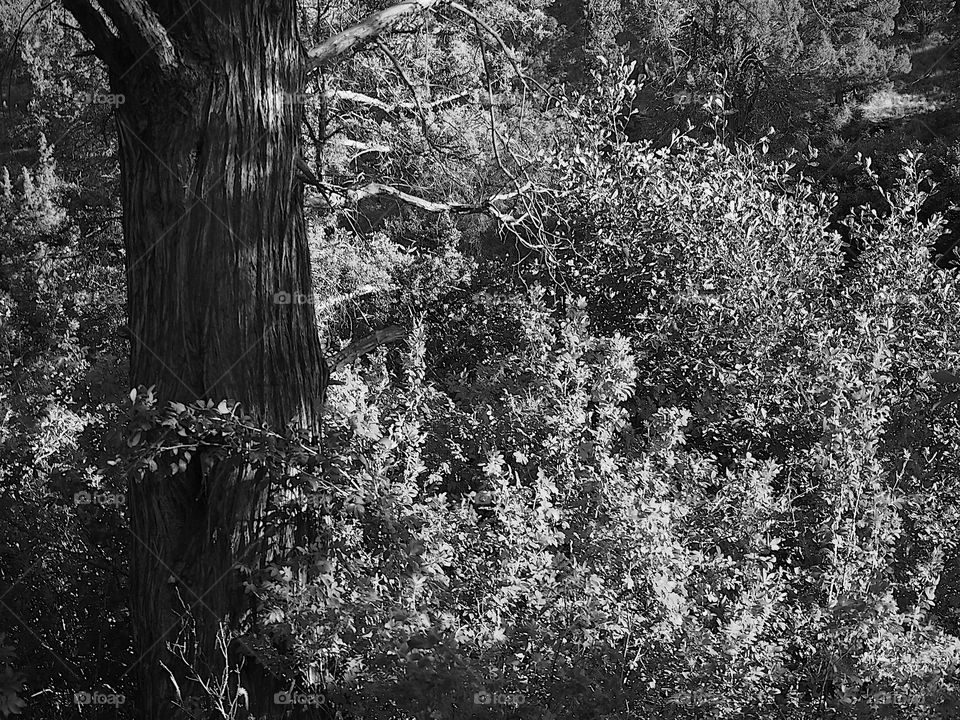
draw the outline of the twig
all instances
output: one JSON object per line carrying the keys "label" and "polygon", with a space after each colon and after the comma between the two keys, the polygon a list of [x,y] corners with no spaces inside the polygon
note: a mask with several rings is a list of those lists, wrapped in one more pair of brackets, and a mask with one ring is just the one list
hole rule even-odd
{"label": "twig", "polygon": [[407,75],[399,60],[389,47],[381,40],[377,38],[376,43],[381,51],[386,55],[395,69],[403,83],[412,95],[425,139],[432,148],[434,144],[430,136],[429,124],[418,94],[412,82]]}

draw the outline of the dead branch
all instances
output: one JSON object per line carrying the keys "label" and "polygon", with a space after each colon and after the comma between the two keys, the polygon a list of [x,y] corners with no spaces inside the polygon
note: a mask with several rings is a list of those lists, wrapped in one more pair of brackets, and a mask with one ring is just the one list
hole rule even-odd
{"label": "dead branch", "polygon": [[520,67],[512,50],[505,42],[497,31],[472,11],[457,2],[449,2],[448,6],[471,20],[478,26],[484,29],[493,39],[511,64],[517,76],[524,88],[527,88],[527,80]]}
{"label": "dead branch", "polygon": [[408,0],[369,15],[359,22],[332,36],[319,45],[307,51],[307,65],[310,70],[316,70],[328,66],[346,54],[354,52],[375,39],[381,34],[389,30],[399,21],[405,17],[430,10],[439,5],[446,4],[450,0]]}
{"label": "dead branch", "polygon": [[[418,109],[417,103],[407,102],[388,103],[384,101],[362,93],[345,90],[338,90],[325,92],[323,97],[328,100],[340,100],[374,107],[388,114],[392,114],[401,111],[413,111]],[[474,97],[474,93],[470,91],[463,91],[428,102],[420,101],[420,106],[428,110],[433,110],[453,104],[464,99],[470,99]]]}
{"label": "dead branch", "polygon": [[339,138],[330,141],[330,145],[346,147],[359,151],[350,158],[353,160],[365,154],[372,153],[376,153],[385,154],[393,152],[393,148],[387,145],[378,143],[366,143],[346,138]]}
{"label": "dead branch", "polygon": [[322,94],[325,100],[342,100],[353,103],[375,107],[387,113],[393,112],[396,106],[387,103],[377,98],[362,93],[345,90],[329,91]]}
{"label": "dead branch", "polygon": [[434,145],[430,133],[429,120],[423,107],[416,89],[399,60],[389,47],[382,40],[378,39],[375,42],[382,52],[387,56],[401,80],[408,90],[413,98],[416,109],[416,115],[420,122],[424,137],[430,146]]}
{"label": "dead branch", "polygon": [[361,187],[349,188],[340,188],[321,182],[322,187],[328,194],[337,195],[344,199],[344,203],[319,202],[308,200],[307,205],[313,207],[336,207],[351,203],[356,203],[367,198],[382,196],[389,197],[414,207],[433,213],[449,212],[456,214],[483,214],[495,217],[505,224],[511,226],[516,225],[519,221],[497,208],[496,204],[519,198],[523,194],[532,190],[532,183],[529,182],[515,190],[490,197],[478,204],[443,202],[434,201],[408,193],[392,186],[381,183],[370,183]]}
{"label": "dead branch", "polygon": [[302,180],[306,183],[320,188],[323,184],[317,177],[313,170],[302,156],[298,156],[296,159],[297,166],[301,176]]}
{"label": "dead branch", "polygon": [[355,290],[347,293],[339,293],[332,296],[323,301],[317,303],[315,307],[318,313],[325,311],[333,307],[365,297],[384,292],[384,288],[369,284],[363,284]]}
{"label": "dead branch", "polygon": [[393,325],[375,332],[362,338],[352,341],[348,346],[326,358],[327,365],[332,373],[354,362],[363,355],[369,353],[383,345],[404,338],[406,334],[406,330],[399,326]]}

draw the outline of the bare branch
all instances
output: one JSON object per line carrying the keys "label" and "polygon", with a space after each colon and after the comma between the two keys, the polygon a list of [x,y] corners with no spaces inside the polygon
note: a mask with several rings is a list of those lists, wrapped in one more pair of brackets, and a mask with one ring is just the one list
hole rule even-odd
{"label": "bare branch", "polygon": [[370,352],[387,343],[396,341],[405,337],[407,332],[401,327],[393,325],[380,330],[352,342],[346,347],[326,359],[327,364],[331,372],[335,372],[345,366],[354,362],[361,356]]}
{"label": "bare branch", "polygon": [[119,52],[119,40],[111,31],[101,13],[86,0],[62,0],[64,8],[72,15],[79,25],[83,34],[93,46],[96,54],[107,66],[111,71],[119,71],[121,67]]}
{"label": "bare branch", "polygon": [[[473,91],[465,91],[446,96],[425,104],[425,108],[432,110],[452,104],[464,99],[471,99],[475,97]],[[397,106],[404,109],[413,109],[409,103],[401,103]]]}
{"label": "bare branch", "polygon": [[393,148],[387,145],[378,143],[367,143],[347,138],[338,138],[330,141],[331,145],[351,148],[360,151],[353,157],[368,153],[389,153],[393,152]]}
{"label": "bare branch", "polygon": [[517,76],[524,88],[527,88],[527,81],[517,61],[513,52],[505,42],[497,31],[472,11],[457,2],[448,2],[450,8],[460,13],[474,22],[478,26],[484,29],[494,40],[498,45],[511,64]]}
{"label": "bare branch", "polygon": [[402,65],[399,60],[389,47],[381,40],[377,38],[376,42],[381,51],[387,56],[401,80],[411,94],[416,108],[416,114],[420,122],[424,137],[428,143],[432,146],[434,145],[430,133],[429,121],[422,105],[416,89],[412,82],[407,75]]}
{"label": "bare branch", "polygon": [[[417,103],[389,103],[374,97],[361,93],[345,90],[337,90],[324,93],[325,98],[331,100],[341,100],[358,104],[372,106],[386,113],[391,114],[401,110],[410,112],[418,109]],[[472,98],[474,94],[470,91],[465,91],[444,97],[428,103],[420,102],[419,107],[429,110],[434,110],[457,102],[464,99]]]}
{"label": "bare branch", "polygon": [[326,66],[348,53],[353,52],[375,39],[384,32],[392,28],[398,21],[407,16],[430,10],[439,5],[446,4],[450,0],[408,0],[369,15],[361,21],[338,33],[307,52],[307,64],[312,71]]}
{"label": "bare branch", "polygon": [[388,113],[393,111],[396,105],[391,105],[377,98],[358,92],[343,90],[335,91],[331,90],[324,93],[324,99],[337,99],[362,105],[366,105],[375,107]]}
{"label": "bare branch", "polygon": [[302,156],[298,156],[296,159],[297,166],[305,183],[319,187],[323,185],[323,184],[316,176],[313,170],[307,162]]}
{"label": "bare branch", "polygon": [[165,28],[147,0],[98,0],[103,9],[113,22],[119,33],[119,38],[136,58],[147,58],[157,67],[164,71],[178,66],[177,52]]}
{"label": "bare branch", "polygon": [[443,202],[434,201],[414,195],[382,183],[370,183],[361,187],[345,189],[323,184],[323,188],[327,193],[338,195],[344,198],[344,203],[336,204],[329,201],[324,202],[308,201],[310,207],[335,207],[347,203],[355,203],[367,198],[385,196],[432,213],[450,212],[456,214],[482,214],[491,216],[510,226],[516,225],[519,221],[497,208],[495,204],[518,198],[533,189],[532,183],[528,183],[515,190],[490,197],[478,204]]}
{"label": "bare branch", "polygon": [[[486,48],[481,45],[480,50],[484,68],[489,104],[489,115],[492,147],[495,160],[501,171],[513,182],[515,187],[519,190],[519,183],[515,175],[505,166],[500,152],[499,141],[502,140],[497,123],[491,71],[487,57]],[[480,22],[478,19],[476,25],[479,35]]]}

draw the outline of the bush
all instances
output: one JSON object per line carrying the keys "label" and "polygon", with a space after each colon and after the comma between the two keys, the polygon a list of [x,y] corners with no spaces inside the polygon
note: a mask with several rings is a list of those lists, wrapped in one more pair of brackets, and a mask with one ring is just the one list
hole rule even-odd
{"label": "bush", "polygon": [[557,176],[569,178],[555,211],[570,229],[553,267],[560,289],[478,293],[414,336],[401,389],[393,392],[383,358],[332,393],[324,479],[348,491],[339,501],[323,493],[306,505],[324,508],[322,550],[274,569],[271,583],[279,619],[326,682],[367,717],[482,715],[470,696],[524,699],[523,717],[836,717],[951,717],[960,644],[937,620],[937,581],[954,549],[957,433],[954,399],[958,297],[950,277],[925,262],[925,247],[939,229],[918,219],[923,183],[916,156],[903,156],[905,180],[888,197],[888,217],[858,210],[845,220],[865,252],[846,269],[837,235],[827,230],[832,200],[763,158],[763,147],[731,149],[681,140],[663,151],[626,143],[605,120],[616,114],[581,105],[576,149],[555,159]]}

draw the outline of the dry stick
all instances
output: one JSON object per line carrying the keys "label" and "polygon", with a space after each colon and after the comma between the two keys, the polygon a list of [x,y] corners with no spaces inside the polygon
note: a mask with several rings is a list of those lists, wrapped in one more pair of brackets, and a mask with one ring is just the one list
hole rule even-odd
{"label": "dry stick", "polygon": [[328,357],[327,362],[331,372],[335,372],[343,367],[356,361],[359,357],[372,351],[383,345],[406,337],[406,330],[399,326],[394,325],[382,329],[362,338],[352,341],[348,346]]}
{"label": "dry stick", "polygon": [[343,55],[356,50],[372,41],[384,32],[392,28],[404,16],[429,10],[440,4],[445,4],[447,0],[409,0],[371,14],[359,22],[329,38],[318,46],[309,50],[307,54],[309,69],[314,70],[327,66]]}
{"label": "dry stick", "polygon": [[424,138],[431,148],[442,155],[449,155],[448,151],[437,143],[431,134],[428,119],[423,105],[415,87],[397,57],[381,39],[377,38],[375,42],[391,62],[403,83],[407,88],[413,97],[416,114],[420,122]]}
{"label": "dry stick", "polygon": [[[395,56],[379,38],[381,33],[391,28],[400,17],[417,12],[435,11],[444,4],[476,23],[478,38],[482,29],[493,39],[511,64],[524,89],[523,102],[525,106],[528,82],[517,62],[514,54],[497,31],[475,13],[459,3],[445,0],[415,0],[393,6],[370,16],[307,52],[311,69],[322,67],[340,56],[370,42],[376,42],[392,62],[402,80],[413,95],[427,142],[434,146],[429,134],[421,101],[412,83]],[[490,205],[490,200],[483,206],[468,206],[461,204],[437,203],[405,193],[389,186],[371,183],[354,195],[359,198],[382,194],[388,195],[431,212],[451,211],[456,212],[474,212],[483,211],[492,214],[508,225],[516,225],[521,221],[506,215]],[[482,56],[487,77],[487,89],[490,106],[491,132],[498,167],[513,181],[517,197],[524,191],[517,178],[504,164],[499,145],[502,138],[497,125],[493,99],[491,74],[484,47],[481,40]],[[363,95],[365,100],[386,109],[384,102]],[[529,208],[523,217],[533,216]],[[353,99],[360,100],[359,93]],[[348,191],[347,197],[355,194]]]}
{"label": "dry stick", "polygon": [[[504,164],[500,151],[498,140],[504,145],[504,149],[521,169],[529,184],[530,178],[526,171],[522,169],[522,163],[518,161],[517,154],[510,146],[510,142],[504,138],[499,129],[495,114],[490,66],[485,49],[481,42],[481,56],[487,81],[488,101],[490,105],[490,121],[491,135],[494,153],[498,166],[511,180],[518,191],[520,187],[519,180]],[[492,28],[479,18],[457,4],[453,2],[450,6],[464,12],[476,22],[478,38],[481,27],[494,37],[511,62],[521,81],[523,88],[523,92],[521,104],[521,114],[517,124],[522,126],[528,85],[513,57],[512,53],[497,33]],[[516,221],[519,223],[528,216],[534,220],[533,213],[529,209]]]}
{"label": "dry stick", "polygon": [[297,155],[296,163],[305,183],[318,187],[322,187],[322,182],[318,179],[313,170],[302,156]]}
{"label": "dry stick", "polygon": [[430,131],[425,112],[416,89],[406,73],[399,60],[389,47],[379,38],[375,42],[379,48],[388,58],[398,74],[401,80],[412,95],[425,139],[430,146],[434,148],[434,143],[430,135]]}
{"label": "dry stick", "polygon": [[[500,150],[500,142],[504,143],[506,150],[516,162],[517,158],[515,153],[510,149],[508,141],[504,139],[499,130],[494,107],[494,101],[490,68],[486,53],[486,49],[481,42],[481,54],[486,78],[492,146],[497,164],[503,173],[513,182],[517,196],[522,195],[523,191],[516,175],[505,166]],[[542,223],[538,222],[528,201],[526,211],[518,218],[514,218],[512,225],[517,226],[528,218],[542,231]],[[532,243],[528,239],[524,242],[533,249],[546,250],[546,242]],[[480,34],[479,30],[482,26],[499,39],[495,32],[487,26],[477,17],[476,20],[478,38]],[[525,187],[533,186],[528,174],[524,171],[527,181]],[[509,52],[505,45],[501,45],[508,54]],[[526,90],[526,84],[521,75],[521,79]]]}
{"label": "dry stick", "polygon": [[324,95],[324,99],[338,99],[363,105],[368,105],[379,109],[387,113],[392,112],[398,105],[391,105],[377,98],[358,92],[346,90],[328,90]]}
{"label": "dry stick", "polygon": [[[516,184],[516,179],[512,173],[505,167],[500,154],[498,140],[502,139],[498,130],[495,111],[495,106],[490,69],[486,54],[486,50],[481,43],[481,56],[483,64],[486,81],[488,100],[491,135],[492,144],[495,158],[500,169]],[[477,33],[479,34],[479,24]]]}
{"label": "dry stick", "polygon": [[[341,196],[354,203],[365,198],[385,195],[405,203],[432,213],[449,212],[457,214],[486,214],[495,217],[508,226],[515,226],[522,220],[508,215],[496,207],[496,203],[518,198],[534,186],[530,181],[513,191],[489,197],[479,204],[451,203],[434,201],[407,193],[394,187],[380,183],[370,183],[361,187],[351,188],[339,188],[325,183],[321,189]],[[308,201],[308,207],[318,204]]]}
{"label": "dry stick", "polygon": [[511,49],[507,46],[505,42],[496,30],[474,13],[459,3],[457,2],[448,2],[450,8],[455,10],[472,20],[479,26],[483,28],[497,43],[506,57],[510,62],[523,86],[527,87],[527,81],[518,64]]}
{"label": "dry stick", "polygon": [[[481,46],[480,50],[486,77],[491,135],[491,140],[495,158],[498,166],[513,183],[519,195],[520,186],[516,176],[509,170],[505,166],[500,153],[498,140],[501,139],[497,125],[494,103],[491,74],[489,65],[486,54],[486,49],[481,41]],[[478,38],[480,34],[479,29],[481,25],[479,19],[476,20]]]}
{"label": "dry stick", "polygon": [[347,90],[333,90],[325,92],[323,97],[329,99],[338,99],[363,105],[369,105],[377,108],[388,114],[393,114],[400,110],[416,110],[419,106],[430,110],[452,104],[471,95],[470,91],[465,91],[446,96],[427,104],[421,102],[413,103],[389,103],[366,94]]}
{"label": "dry stick", "polygon": [[347,138],[345,138],[333,143],[334,145],[346,148],[351,148],[357,151],[349,157],[349,162],[353,162],[364,155],[372,153],[389,154],[393,152],[393,148],[387,145],[378,144],[372,145]]}
{"label": "dry stick", "polygon": [[[445,5],[473,21],[477,27],[478,38],[482,35],[481,28],[493,39],[511,64],[524,89],[523,100],[525,104],[528,81],[518,64],[513,52],[495,29],[475,13],[458,2],[450,2],[446,0],[416,0],[406,3],[401,3],[369,16],[362,21],[326,41],[320,46],[309,51],[308,55],[312,68],[321,67],[341,55],[369,42],[376,42],[390,59],[404,83],[412,93],[423,125],[426,139],[433,146],[427,127],[422,104],[416,90],[393,53],[379,38],[380,34],[393,26],[398,19],[413,12],[433,11]],[[519,180],[505,167],[500,151],[498,140],[502,140],[497,124],[493,107],[492,86],[489,64],[484,50],[482,54],[487,80],[494,151],[499,167],[513,182],[516,189],[520,188]],[[384,103],[373,98],[365,98],[382,107]]]}

